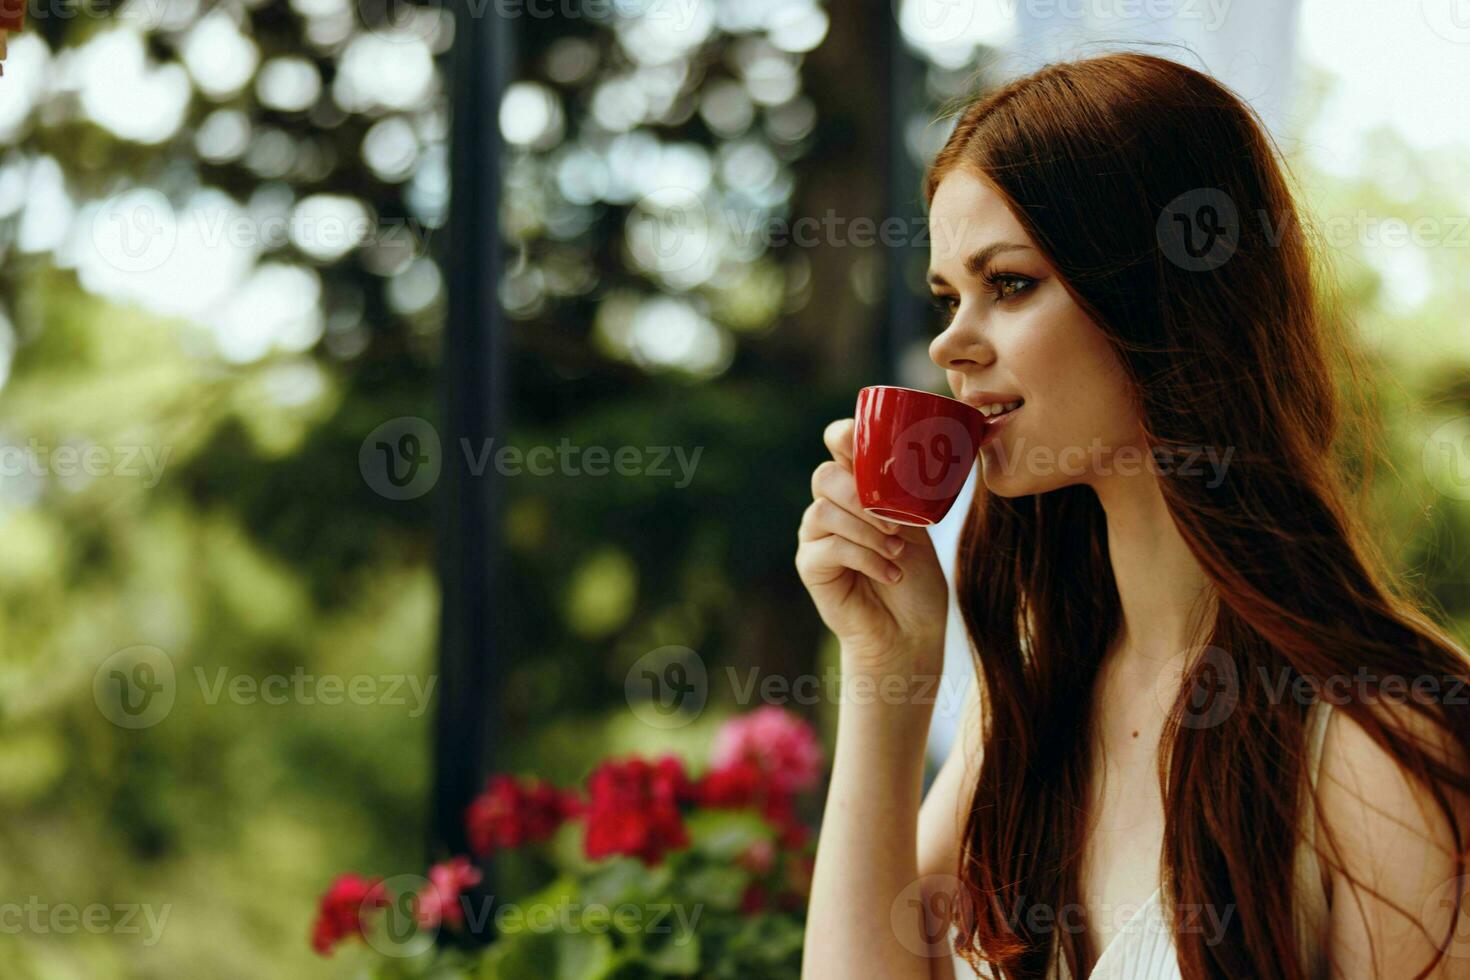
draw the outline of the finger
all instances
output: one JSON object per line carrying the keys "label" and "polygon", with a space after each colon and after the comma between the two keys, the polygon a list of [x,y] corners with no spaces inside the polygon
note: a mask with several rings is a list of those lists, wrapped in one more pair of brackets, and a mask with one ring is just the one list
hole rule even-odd
{"label": "finger", "polygon": [[806,510],[798,536],[802,540],[815,540],[830,534],[837,534],[892,559],[897,559],[903,552],[906,542],[899,536],[886,534],[866,521],[861,520],[845,510],[828,498],[823,497],[813,501]]}
{"label": "finger", "polygon": [[796,565],[803,581],[817,585],[830,584],[847,570],[856,571],[879,583],[892,584],[901,580],[903,571],[896,565],[870,549],[837,535],[830,535],[804,544],[799,549]]}
{"label": "finger", "polygon": [[826,426],[823,433],[824,443],[835,460],[850,470],[852,466],[854,449],[853,444],[855,428],[855,420],[850,417],[836,420]]}
{"label": "finger", "polygon": [[835,461],[825,461],[814,470],[812,480],[812,491],[814,500],[823,497],[829,498],[853,515],[888,534],[898,533],[899,525],[868,513],[859,502],[854,475]]}

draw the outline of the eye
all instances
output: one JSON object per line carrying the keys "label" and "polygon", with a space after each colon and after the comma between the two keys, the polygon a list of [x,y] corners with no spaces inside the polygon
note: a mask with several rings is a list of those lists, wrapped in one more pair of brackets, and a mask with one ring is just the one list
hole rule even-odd
{"label": "eye", "polygon": [[[1001,272],[992,272],[988,271],[981,276],[982,281],[995,298],[995,302],[1013,298],[1028,290],[1035,284],[1036,280],[1020,275]],[[1012,286],[1016,287],[1007,291]]]}
{"label": "eye", "polygon": [[957,310],[960,301],[958,296],[950,295],[936,295],[931,298],[931,305],[942,314],[940,318],[945,329],[952,322]]}

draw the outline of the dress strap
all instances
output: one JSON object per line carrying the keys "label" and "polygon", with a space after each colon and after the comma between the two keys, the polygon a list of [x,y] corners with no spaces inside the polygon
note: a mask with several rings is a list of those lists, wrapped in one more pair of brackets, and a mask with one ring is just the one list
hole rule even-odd
{"label": "dress strap", "polygon": [[1315,790],[1317,785],[1326,731],[1333,705],[1319,697],[1309,709],[1307,719],[1307,749],[1310,768],[1309,797],[1300,803],[1302,841],[1298,848],[1296,859],[1297,910],[1300,946],[1309,978],[1325,978],[1328,974],[1325,951],[1329,914],[1329,897],[1322,863],[1316,852],[1316,817]]}
{"label": "dress strap", "polygon": [[1319,697],[1309,709],[1308,730],[1308,749],[1310,761],[1310,774],[1311,786],[1315,789],[1317,782],[1323,750],[1327,725],[1330,719],[1332,704]]}

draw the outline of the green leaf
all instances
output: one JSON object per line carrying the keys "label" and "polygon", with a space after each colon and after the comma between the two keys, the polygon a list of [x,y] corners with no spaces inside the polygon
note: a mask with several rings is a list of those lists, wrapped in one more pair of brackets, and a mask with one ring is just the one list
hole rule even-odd
{"label": "green leaf", "polygon": [[640,958],[641,962],[662,975],[687,976],[696,973],[701,965],[699,935],[678,929],[669,940],[655,949],[645,949]]}
{"label": "green leaf", "polygon": [[673,871],[667,864],[649,868],[634,858],[616,858],[584,879],[581,895],[582,904],[603,904],[611,907],[626,903],[644,903],[666,893],[672,881]]}
{"label": "green leaf", "polygon": [[728,810],[711,810],[695,813],[686,820],[695,852],[716,861],[732,861],[757,841],[774,839],[775,833],[763,818],[750,811]]}
{"label": "green leaf", "polygon": [[423,953],[409,957],[384,956],[372,973],[376,980],[473,980],[477,975],[477,967],[464,953],[457,950],[430,949]]}
{"label": "green leaf", "polygon": [[705,905],[718,910],[732,910],[738,908],[745,889],[751,879],[750,874],[743,869],[733,866],[708,866],[691,870],[681,881],[681,890],[691,904]]}
{"label": "green leaf", "polygon": [[551,862],[562,872],[580,875],[589,873],[596,869],[599,862],[594,862],[586,858],[584,849],[585,831],[585,820],[572,820],[562,825],[546,845],[546,853]]}
{"label": "green leaf", "polygon": [[479,980],[603,980],[616,971],[622,962],[608,935],[564,930],[549,932],[525,932],[504,938],[491,947],[481,964]]}
{"label": "green leaf", "polygon": [[497,907],[494,923],[501,936],[511,936],[526,933],[535,922],[545,921],[545,914],[536,910],[546,907],[557,909],[577,901],[578,885],[575,879],[564,876],[554,880],[538,891],[522,899]]}

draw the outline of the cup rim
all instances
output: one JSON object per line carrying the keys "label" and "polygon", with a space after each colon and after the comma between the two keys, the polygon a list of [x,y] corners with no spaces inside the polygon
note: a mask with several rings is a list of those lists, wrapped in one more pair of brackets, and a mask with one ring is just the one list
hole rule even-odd
{"label": "cup rim", "polygon": [[884,388],[905,391],[915,393],[949,401],[962,406],[972,411],[979,412],[977,408],[957,398],[935,392],[898,385],[877,384],[863,386],[859,390],[860,392],[873,389]]}

